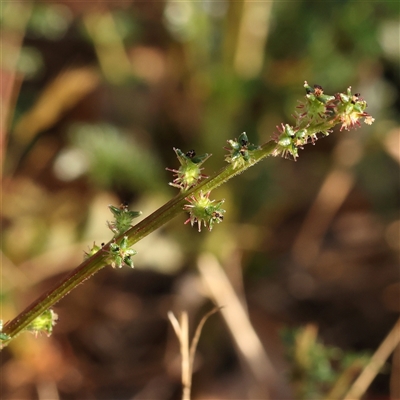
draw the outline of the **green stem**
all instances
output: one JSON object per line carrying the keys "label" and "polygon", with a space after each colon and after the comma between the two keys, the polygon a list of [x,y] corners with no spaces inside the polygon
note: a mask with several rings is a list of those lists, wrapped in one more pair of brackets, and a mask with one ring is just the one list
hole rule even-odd
{"label": "green stem", "polygon": [[[128,242],[130,246],[136,243],[172,219],[179,214],[183,212],[183,207],[187,202],[186,197],[196,195],[201,191],[205,193],[216,188],[273,153],[277,145],[273,140],[262,145],[259,150],[252,151],[252,160],[238,168],[234,168],[231,163],[218,172],[189,190],[179,194],[149,216],[116,239],[118,241],[124,236],[128,236]],[[17,317],[5,324],[2,333],[8,335],[9,339],[3,342],[3,346],[5,346],[27,327],[32,321],[56,303],[73,289],[107,265],[107,255],[111,241],[103,246],[101,250],[86,260],[51,289],[45,293],[24,310]]]}

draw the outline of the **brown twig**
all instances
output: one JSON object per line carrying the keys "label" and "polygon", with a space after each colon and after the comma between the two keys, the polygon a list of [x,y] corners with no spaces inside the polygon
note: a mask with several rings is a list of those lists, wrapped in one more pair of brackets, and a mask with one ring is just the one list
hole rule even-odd
{"label": "brown twig", "polygon": [[270,398],[270,392],[274,390],[279,379],[272,363],[250,321],[246,311],[218,261],[212,255],[208,254],[200,257],[198,263],[198,268],[205,284],[208,288],[210,292],[210,296],[218,306],[223,307],[221,311],[223,317],[232,335],[236,345],[243,360],[248,367],[260,388],[262,388],[264,398]]}
{"label": "brown twig", "polygon": [[177,319],[171,311],[168,312],[168,317],[171,323],[180,343],[180,351],[182,359],[181,366],[182,364],[182,373],[181,371],[183,389],[182,394],[182,400],[190,400],[191,392],[193,368],[194,361],[197,345],[204,325],[208,318],[220,309],[216,307],[203,316],[196,329],[195,334],[190,345],[189,344],[189,329],[188,316],[187,312],[182,312],[179,323]]}
{"label": "brown twig", "polygon": [[356,400],[360,399],[381,369],[388,358],[400,342],[400,318],[373,355],[369,362],[350,388],[343,400]]}

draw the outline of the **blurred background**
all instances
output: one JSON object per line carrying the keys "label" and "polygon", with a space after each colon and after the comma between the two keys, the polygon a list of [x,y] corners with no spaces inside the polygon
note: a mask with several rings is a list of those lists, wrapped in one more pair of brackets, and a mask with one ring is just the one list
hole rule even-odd
{"label": "blurred background", "polygon": [[[213,192],[213,199],[225,199],[226,218],[211,233],[190,228],[183,214],[136,245],[135,270],[105,268],[53,307],[60,319],[51,338],[24,333],[1,353],[1,390],[3,399],[179,399],[181,395],[179,344],[166,314],[171,310],[178,318],[183,310],[189,313],[191,337],[201,318],[217,304],[225,307],[207,320],[200,339],[193,374],[192,399],[340,399],[395,324],[400,310],[399,123],[399,2],[228,1],[109,1],[79,2],[64,1],[1,3],[2,56],[1,65],[2,255],[1,319],[8,321],[83,261],[83,251],[112,237],[105,223],[113,217],[106,206],[127,201],[131,210],[141,210],[144,218],[178,193],[168,185],[173,175],[164,169],[179,166],[172,148],[213,154],[204,171],[207,175],[223,167],[226,141],[245,131],[253,143],[268,142],[279,123],[293,123],[295,108],[304,95],[303,82],[322,85],[328,95],[346,90],[349,85],[366,100],[375,123],[350,132],[336,130],[328,137],[304,148],[298,161],[271,157]],[[363,395],[365,399],[399,398],[400,352],[399,346]]]}

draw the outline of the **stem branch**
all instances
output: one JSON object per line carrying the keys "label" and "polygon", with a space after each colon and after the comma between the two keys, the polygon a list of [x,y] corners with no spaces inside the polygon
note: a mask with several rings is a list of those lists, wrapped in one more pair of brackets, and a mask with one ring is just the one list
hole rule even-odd
{"label": "stem branch", "polygon": [[[251,161],[238,168],[234,168],[232,164],[229,164],[219,171],[189,190],[180,193],[163,206],[154,212],[142,221],[115,239],[118,242],[124,236],[128,236],[128,244],[131,246],[139,241],[172,219],[183,211],[183,207],[187,202],[186,197],[199,194],[201,190],[203,194],[216,188],[273,153],[277,144],[273,141],[269,141],[253,152]],[[48,291],[41,296],[17,316],[12,320],[6,323],[2,332],[10,337],[8,340],[3,341],[3,348],[20,333],[36,318],[42,314],[77,286],[107,265],[107,255],[111,241],[105,245],[95,254],[86,260]]]}

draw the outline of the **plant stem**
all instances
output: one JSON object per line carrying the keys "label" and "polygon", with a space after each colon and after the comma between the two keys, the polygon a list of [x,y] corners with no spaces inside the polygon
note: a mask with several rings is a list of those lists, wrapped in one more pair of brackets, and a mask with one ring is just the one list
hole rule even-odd
{"label": "plant stem", "polygon": [[[136,243],[172,219],[183,211],[183,207],[187,202],[186,197],[199,194],[201,190],[203,194],[216,188],[273,153],[277,144],[273,141],[269,141],[252,153],[251,161],[240,167],[234,168],[232,164],[229,164],[219,171],[190,189],[177,195],[167,203],[136,225],[115,239],[118,242],[124,236],[128,236],[128,242],[130,246]],[[8,340],[3,341],[3,347],[5,347],[35,319],[52,306],[81,283],[93,275],[107,265],[107,256],[110,244],[113,242],[111,241],[105,245],[95,254],[87,259],[52,288],[31,304],[14,319],[6,323],[2,332],[10,337]]]}

